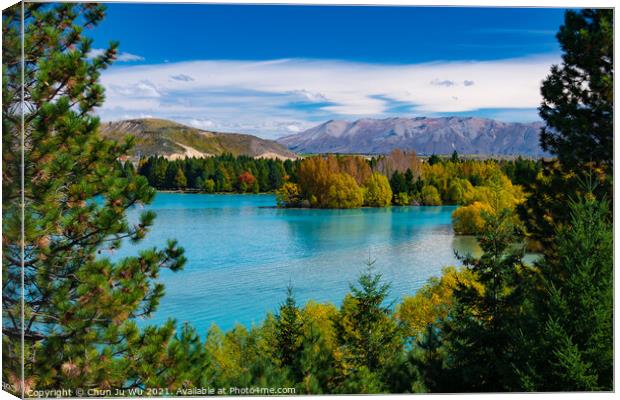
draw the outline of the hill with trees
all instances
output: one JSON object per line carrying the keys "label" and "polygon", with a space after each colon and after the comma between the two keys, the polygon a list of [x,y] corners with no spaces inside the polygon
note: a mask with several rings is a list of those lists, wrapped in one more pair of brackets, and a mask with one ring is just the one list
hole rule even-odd
{"label": "hill with trees", "polygon": [[190,157],[200,157],[225,154],[242,155],[254,157],[285,159],[295,159],[295,154],[276,142],[245,134],[212,132],[183,125],[172,121],[150,118],[128,120],[102,123],[98,132],[105,138],[122,141],[129,135],[134,136],[135,144],[129,154],[134,159],[155,155],[159,155],[171,159]]}

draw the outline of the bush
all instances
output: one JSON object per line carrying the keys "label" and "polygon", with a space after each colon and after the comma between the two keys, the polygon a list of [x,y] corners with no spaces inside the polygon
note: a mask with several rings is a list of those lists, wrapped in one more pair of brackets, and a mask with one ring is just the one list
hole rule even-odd
{"label": "bush", "polygon": [[284,184],[280,189],[276,190],[276,202],[279,207],[297,207],[301,206],[301,199],[302,201],[300,190],[298,185],[294,183],[288,183]]}
{"label": "bush", "polygon": [[475,235],[480,233],[484,226],[484,220],[481,214],[483,211],[488,212],[492,212],[491,205],[477,201],[469,205],[461,207],[454,211],[452,215],[454,233],[461,235]]}
{"label": "bush", "polygon": [[394,197],[394,203],[395,205],[404,206],[410,205],[412,198],[406,193],[402,192],[397,194]]}
{"label": "bush", "polygon": [[420,196],[422,205],[436,206],[440,206],[442,204],[438,189],[431,185],[426,185],[422,188]]}

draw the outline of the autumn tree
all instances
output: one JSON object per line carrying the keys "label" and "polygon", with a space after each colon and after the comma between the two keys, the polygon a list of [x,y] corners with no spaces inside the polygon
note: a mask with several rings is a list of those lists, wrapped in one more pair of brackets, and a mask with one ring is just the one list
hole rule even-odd
{"label": "autumn tree", "polygon": [[337,173],[330,176],[326,202],[322,204],[318,203],[321,207],[334,208],[356,208],[362,206],[364,199],[364,195],[362,190],[351,176],[344,173]]}
{"label": "autumn tree", "polygon": [[388,180],[386,176],[375,172],[367,179],[364,185],[364,203],[371,207],[381,207],[390,206],[392,199],[392,191]]}

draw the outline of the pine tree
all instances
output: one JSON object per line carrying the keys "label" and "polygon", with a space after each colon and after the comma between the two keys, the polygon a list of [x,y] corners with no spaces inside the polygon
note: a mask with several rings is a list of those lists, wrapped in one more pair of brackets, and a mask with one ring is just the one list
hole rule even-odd
{"label": "pine tree", "polygon": [[454,388],[459,391],[499,391],[516,390],[518,380],[511,366],[516,361],[520,351],[513,336],[520,317],[520,307],[523,301],[523,292],[521,283],[524,267],[522,263],[523,246],[514,247],[519,240],[512,213],[506,209],[496,210],[491,213],[483,213],[485,224],[483,231],[478,237],[478,242],[483,252],[482,256],[477,259],[470,256],[461,257],[464,265],[473,272],[484,289],[480,291],[477,287],[460,283],[454,291],[454,306],[443,326],[447,352],[448,366],[453,376]]}
{"label": "pine tree", "polygon": [[433,154],[429,157],[428,162],[429,165],[434,165],[440,163],[441,161],[440,157],[438,155],[434,154]]}
{"label": "pine tree", "polygon": [[281,305],[275,321],[276,330],[275,335],[276,342],[275,347],[275,355],[279,360],[281,366],[290,368],[295,378],[300,380],[301,374],[300,358],[301,358],[303,334],[303,322],[293,294],[293,290],[290,285],[287,289],[287,296],[284,304]]}
{"label": "pine tree", "polygon": [[566,11],[564,24],[557,35],[563,51],[563,63],[552,67],[551,73],[543,83],[541,90],[543,101],[538,112],[548,126],[541,131],[541,145],[559,159],[547,163],[534,181],[526,184],[527,200],[518,210],[531,237],[541,243],[547,254],[554,252],[554,242],[550,240],[558,227],[569,223],[570,215],[567,205],[569,198],[584,194],[579,183],[584,179],[595,178],[598,182],[595,195],[612,197],[613,184],[613,9],[586,9],[579,11]]}
{"label": "pine tree", "polygon": [[[179,271],[184,263],[183,251],[172,241],[164,250],[148,249],[113,263],[105,256],[118,248],[123,239],[138,241],[145,236],[155,216],[152,212],[143,212],[136,224],[130,224],[125,215],[127,208],[151,202],[155,193],[144,178],[127,172],[117,160],[129,150],[133,142],[117,143],[98,137],[99,120],[92,111],[104,102],[104,90],[98,83],[100,71],[110,65],[115,57],[117,44],[113,43],[103,54],[90,58],[92,40],[82,36],[85,30],[98,24],[104,16],[104,8],[99,4],[76,3],[25,3],[24,106],[20,105],[20,29],[20,5],[3,13],[3,49],[5,57],[3,72],[3,163],[13,174],[20,158],[21,111],[24,111],[25,231],[24,243],[25,313],[26,380],[8,376],[8,371],[21,363],[14,341],[5,339],[20,336],[19,277],[22,265],[14,210],[3,215],[3,314],[4,377],[18,387],[28,385],[32,388],[89,387],[105,388],[134,386],[156,381],[170,369],[178,355],[168,353],[177,338],[173,323],[139,330],[134,319],[151,315],[163,294],[163,286],[156,281],[162,268]],[[4,200],[14,202],[20,191],[14,178]]]}
{"label": "pine tree", "polygon": [[351,292],[344,300],[338,316],[333,322],[341,354],[341,365],[344,383],[341,389],[346,393],[375,393],[386,388],[382,382],[388,366],[393,363],[394,358],[400,356],[403,346],[401,332],[392,315],[390,307],[383,304],[389,292],[390,285],[382,283],[382,275],[374,273],[373,268],[375,261],[368,259],[367,268],[358,279],[358,286],[350,285]]}
{"label": "pine tree", "polygon": [[572,169],[589,162],[613,167],[613,9],[586,9],[579,11],[566,11],[564,24],[556,36],[562,48],[562,64],[553,66],[550,74],[543,83],[541,90],[544,100],[539,109],[541,117],[545,120],[547,126],[541,131],[541,144],[544,149],[556,155],[565,167]]}
{"label": "pine tree", "polygon": [[528,364],[521,369],[523,380],[531,385],[531,390],[613,390],[613,231],[607,203],[590,194],[570,203],[571,224],[558,229],[556,236],[557,257],[547,257],[539,263],[540,279],[531,292],[531,296],[534,300],[534,309],[530,310],[531,326],[527,329],[524,345],[530,347],[532,355]]}
{"label": "pine tree", "polygon": [[409,362],[415,366],[420,376],[421,388],[424,392],[441,392],[449,391],[450,382],[446,378],[447,374],[444,368],[444,356],[442,347],[443,343],[439,335],[439,329],[433,324],[428,324],[424,333],[421,337],[417,338],[413,349],[409,354]]}

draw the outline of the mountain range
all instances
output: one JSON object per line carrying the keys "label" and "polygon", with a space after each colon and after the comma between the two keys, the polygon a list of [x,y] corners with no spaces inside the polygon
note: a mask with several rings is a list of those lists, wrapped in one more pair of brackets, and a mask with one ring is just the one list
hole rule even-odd
{"label": "mountain range", "polygon": [[317,126],[296,134],[280,138],[278,142],[296,153],[347,153],[378,154],[389,153],[392,149],[415,150],[419,155],[450,154],[455,150],[460,154],[509,155],[521,155],[539,157],[547,155],[539,145],[539,136],[543,122],[521,123],[508,123],[485,118],[467,117],[441,117],[437,118],[417,117],[413,118],[361,119],[351,122],[339,120],[331,120]]}
{"label": "mountain range", "polygon": [[130,156],[135,159],[141,156],[161,155],[169,159],[174,159],[188,157],[200,157],[230,153],[234,155],[244,155],[255,157],[287,159],[297,157],[294,153],[288,150],[284,146],[273,141],[246,134],[213,132],[198,129],[167,120],[150,118],[144,118],[102,123],[98,132],[104,137],[121,141],[127,134],[135,137],[135,145]]}

